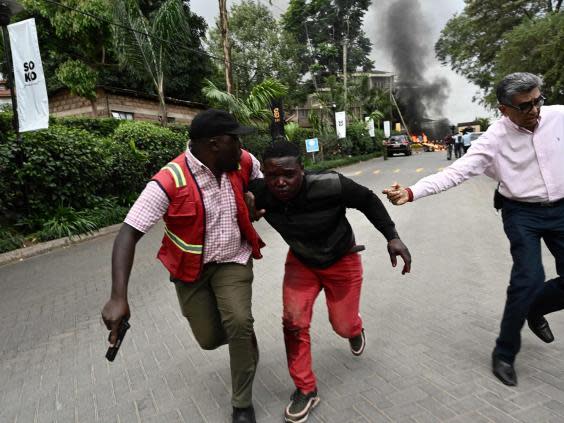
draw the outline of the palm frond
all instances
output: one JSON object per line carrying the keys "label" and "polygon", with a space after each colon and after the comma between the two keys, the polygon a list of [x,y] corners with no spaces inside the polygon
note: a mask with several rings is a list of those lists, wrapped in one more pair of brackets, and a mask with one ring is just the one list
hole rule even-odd
{"label": "palm frond", "polygon": [[137,1],[133,0],[114,0],[113,17],[122,26],[114,26],[114,45],[121,65],[126,67],[134,74],[140,76],[149,75],[156,89],[158,85],[159,76],[162,72],[162,62],[159,56],[158,46],[156,46],[152,37],[151,27],[148,20],[144,16],[139,8]]}
{"label": "palm frond", "polygon": [[186,14],[181,0],[166,0],[158,10],[152,22],[152,33],[160,39],[169,41],[166,43],[162,43],[162,50],[164,54],[171,54],[175,49],[175,44],[183,45],[189,42],[190,38],[190,27],[188,18]]}
{"label": "palm frond", "polygon": [[203,94],[212,106],[226,110],[234,114],[239,121],[243,123],[249,123],[249,115],[247,106],[239,99],[233,95],[221,90],[209,80],[205,80],[202,90]]}

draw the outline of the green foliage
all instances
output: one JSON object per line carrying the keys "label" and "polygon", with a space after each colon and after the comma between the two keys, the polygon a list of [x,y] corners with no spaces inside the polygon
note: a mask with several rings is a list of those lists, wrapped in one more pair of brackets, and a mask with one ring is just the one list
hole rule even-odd
{"label": "green foliage", "polygon": [[241,139],[243,148],[251,153],[256,157],[260,159],[264,151],[271,143],[271,136],[269,131],[265,130],[260,130],[256,132],[248,135],[243,136]]}
{"label": "green foliage", "polygon": [[374,150],[373,142],[370,136],[364,122],[360,121],[349,122],[349,124],[347,127],[347,138],[350,140],[352,149],[351,150],[352,155],[361,155],[365,154]]}
{"label": "green foliage", "polygon": [[[3,188],[0,192],[0,206],[2,215],[17,219],[24,215],[49,215],[60,203],[79,209],[87,207],[89,197],[101,189],[106,171],[104,164],[104,153],[98,140],[85,131],[55,125],[46,130],[23,134],[23,151],[25,159],[22,169],[17,166],[15,158],[19,148],[13,135],[9,137],[7,142],[0,145],[0,181]],[[27,211],[24,207],[24,197],[27,197]]]}
{"label": "green foliage", "polygon": [[[547,50],[543,64],[535,65],[534,69],[549,69],[560,70],[556,61],[551,61],[549,56],[554,47],[563,45],[561,40],[555,39],[548,34],[537,44],[522,43],[527,31],[518,32],[522,37],[520,41],[512,40],[508,33],[524,24],[531,25],[536,18],[543,17],[552,12],[560,12],[554,9],[558,1],[541,2],[528,0],[465,0],[466,6],[462,13],[451,18],[443,29],[435,47],[437,57],[443,64],[448,65],[482,89],[485,95],[490,94],[496,83],[510,67],[510,63],[499,68],[498,59],[505,56],[514,66],[523,65],[521,56],[503,52],[510,41],[513,45],[512,50],[528,56],[531,48],[541,51]],[[535,40],[539,37],[535,35],[530,37],[527,42]],[[490,97],[483,102],[493,105]],[[533,71],[532,69],[520,67],[519,70]]]}
{"label": "green foliage", "polygon": [[70,237],[82,234],[90,234],[96,229],[96,225],[92,219],[90,219],[85,211],[77,211],[71,207],[66,207],[60,206],[54,210],[50,218],[45,221],[39,233],[39,237],[42,241],[66,237]]}
{"label": "green foliage", "polygon": [[202,91],[209,103],[214,107],[226,110],[233,114],[239,122],[249,125],[252,125],[263,129],[270,124],[271,118],[270,104],[272,100],[285,96],[288,92],[288,88],[276,80],[268,79],[252,87],[249,95],[243,99],[220,89],[211,81],[207,81]]}
{"label": "green foliage", "polygon": [[[41,229],[46,217],[50,217],[61,207],[77,211],[91,210],[88,215],[101,215],[100,221],[114,221],[113,212],[120,214],[124,211],[114,206],[108,207],[97,197],[116,198],[112,202],[127,208],[143,188],[152,175],[186,148],[187,137],[185,133],[172,131],[147,122],[128,121],[118,125],[110,120],[81,119],[53,119],[49,129],[23,134],[24,165],[20,168],[17,164],[18,145],[11,130],[1,131],[0,156],[0,183],[3,188],[0,192],[0,226],[17,224],[27,233]],[[0,113],[0,127],[9,128],[11,113]],[[98,217],[93,217],[94,223],[101,226]],[[81,128],[93,129],[91,134]],[[51,229],[58,226],[54,222]]]}
{"label": "green foliage", "polygon": [[[122,150],[123,158],[127,157],[124,161],[135,163],[144,162],[143,170],[144,177],[141,183],[144,183],[157,172],[167,163],[173,159],[185,150],[187,145],[187,138],[182,134],[177,133],[149,122],[131,121],[125,121],[117,128],[112,137],[113,142],[117,145],[114,153],[118,154],[121,148],[128,147],[133,153],[133,157]],[[140,156],[136,151],[143,152]],[[114,161],[111,165],[118,165]],[[130,148],[134,145],[134,149]],[[142,159],[146,156],[146,160]]]}
{"label": "green foliage", "polygon": [[[370,5],[370,0],[317,0],[313,1],[297,0],[290,0],[287,11],[283,15],[282,22],[285,30],[293,34],[297,39],[302,48],[299,53],[302,58],[301,65],[302,76],[314,70],[319,74],[335,74],[343,71],[342,48],[346,37],[348,40],[348,54],[347,69],[352,70],[360,69],[368,70],[372,68],[373,64],[369,57],[371,50],[371,44],[363,30],[362,21]],[[308,49],[308,40],[310,45]]]}
{"label": "green foliage", "polygon": [[[509,73],[525,70],[542,76],[544,80],[543,94],[547,97],[548,104],[564,104],[564,13],[549,14],[549,15],[529,21],[527,21],[515,28],[504,36],[505,44],[502,50],[498,53],[493,75],[496,82]],[[495,99],[492,95],[489,99],[490,104],[495,104]]]}
{"label": "green foliage", "polygon": [[[268,79],[275,79],[289,87],[290,98],[285,100],[288,105],[296,104],[300,99],[299,69],[301,60],[298,54],[303,47],[298,45],[293,35],[283,30],[275,19],[267,6],[255,1],[245,0],[238,4],[233,3],[230,9],[229,18],[229,33],[231,48],[231,59],[234,64],[233,69],[234,92],[237,97],[245,97],[249,95],[252,87],[256,84]],[[209,31],[209,46],[212,53],[218,57],[223,57],[223,48],[218,21],[216,26]],[[218,79],[222,79],[224,75],[218,71]]]}
{"label": "green foliage", "polygon": [[24,237],[16,232],[1,228],[0,229],[0,254],[9,251],[17,249],[22,247],[24,243]]}
{"label": "green foliage", "polygon": [[71,94],[86,98],[87,99],[92,101],[96,99],[96,85],[98,76],[96,72],[78,60],[69,60],[59,66],[56,72],[57,77],[61,83],[70,89]]}
{"label": "green foliage", "polygon": [[381,153],[372,153],[367,155],[333,159],[326,160],[319,162],[313,163],[311,159],[307,158],[304,165],[307,170],[314,171],[320,171],[325,170],[332,169],[345,166],[363,161],[369,160],[381,156]]}
{"label": "green foliage", "polygon": [[95,119],[83,117],[74,117],[56,118],[50,117],[50,126],[55,124],[64,126],[69,128],[82,129],[93,135],[100,137],[107,137],[113,134],[116,129],[123,121],[111,118],[97,118]]}
{"label": "green foliage", "polygon": [[[110,32],[110,0],[65,0],[64,5],[101,17],[101,19],[94,18],[57,5],[55,2],[43,0],[22,0],[26,12],[17,15],[17,19],[35,18],[48,89],[52,91],[61,87],[69,87],[74,93],[82,92],[90,99],[96,95],[92,88],[98,80],[99,70],[112,63],[108,49],[111,45]],[[117,73],[117,67],[113,71]]]}
{"label": "green foliage", "polygon": [[[136,0],[115,0],[113,6],[113,18],[122,25],[113,27],[113,44],[120,65],[139,78],[145,78],[151,82],[155,91],[159,97],[161,108],[161,116],[166,116],[165,92],[165,67],[172,63],[180,45],[184,45],[191,42],[191,35],[188,16],[181,0],[165,0],[149,19],[144,15]],[[161,121],[166,125],[166,118]]]}
{"label": "green foliage", "polygon": [[486,131],[489,128],[490,124],[490,119],[486,117],[476,117],[474,120],[479,123],[481,132],[482,131]]}

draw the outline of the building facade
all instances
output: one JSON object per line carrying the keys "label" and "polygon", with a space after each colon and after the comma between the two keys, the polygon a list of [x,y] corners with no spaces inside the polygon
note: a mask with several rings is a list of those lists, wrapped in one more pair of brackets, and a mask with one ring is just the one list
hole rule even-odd
{"label": "building facade", "polygon": [[[100,117],[112,117],[117,119],[130,120],[161,121],[158,96],[138,92],[131,90],[106,87],[98,87],[96,101],[91,101],[71,94],[68,89],[60,89],[50,95],[49,102],[50,115],[57,117],[79,116]],[[166,97],[167,111],[167,121],[182,124],[190,124],[193,118],[202,110],[208,108],[204,104]]]}

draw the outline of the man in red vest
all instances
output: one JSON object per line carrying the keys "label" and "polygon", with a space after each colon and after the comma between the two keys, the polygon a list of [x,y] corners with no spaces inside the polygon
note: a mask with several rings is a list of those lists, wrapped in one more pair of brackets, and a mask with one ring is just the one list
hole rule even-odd
{"label": "man in red vest", "polygon": [[253,272],[252,257],[260,259],[260,248],[264,245],[251,224],[243,193],[249,181],[262,176],[259,162],[249,153],[241,149],[238,136],[252,132],[252,128],[241,126],[228,112],[212,109],[197,114],[192,123],[190,133],[190,148],[160,170],[147,185],[129,212],[114,244],[112,255],[112,294],[102,311],[102,317],[110,333],[110,345],[115,344],[120,323],[131,316],[126,293],[137,241],[162,217],[165,223],[165,231],[158,257],[170,273],[170,280],[174,283],[182,312],[189,322],[195,338],[203,349],[211,350],[225,344],[229,346],[232,386],[233,423],[256,423],[252,402],[252,385],[258,360],[258,350],[254,333],[251,306]]}

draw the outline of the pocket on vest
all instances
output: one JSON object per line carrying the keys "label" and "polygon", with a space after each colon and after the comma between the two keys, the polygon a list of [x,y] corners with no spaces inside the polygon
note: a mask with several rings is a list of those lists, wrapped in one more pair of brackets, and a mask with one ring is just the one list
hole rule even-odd
{"label": "pocket on vest", "polygon": [[179,202],[173,201],[169,206],[168,213],[168,217],[173,220],[180,218],[188,218],[196,216],[196,203],[193,201],[185,201]]}

